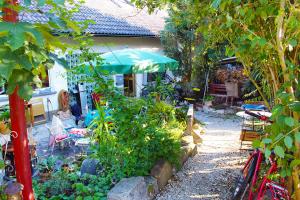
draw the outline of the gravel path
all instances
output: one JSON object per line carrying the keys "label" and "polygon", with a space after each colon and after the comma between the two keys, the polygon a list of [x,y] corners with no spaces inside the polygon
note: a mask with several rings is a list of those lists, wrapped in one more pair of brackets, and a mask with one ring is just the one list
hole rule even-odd
{"label": "gravel path", "polygon": [[157,196],[156,200],[187,200],[191,199],[212,200],[231,199],[231,196],[236,179],[245,158],[245,153],[241,153],[239,149],[240,145],[239,139],[240,131],[240,120],[233,116],[221,118],[214,114],[206,114],[202,112],[197,112],[195,118],[206,124],[205,128],[206,132],[202,137],[204,142],[198,146],[198,154],[188,160],[183,167],[181,171],[176,174],[173,179],[168,185],[164,191]]}

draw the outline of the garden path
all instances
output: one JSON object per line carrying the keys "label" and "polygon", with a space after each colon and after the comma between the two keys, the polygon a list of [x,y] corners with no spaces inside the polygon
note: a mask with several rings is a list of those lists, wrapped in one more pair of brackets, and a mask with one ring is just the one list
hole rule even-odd
{"label": "garden path", "polygon": [[239,138],[241,120],[234,116],[230,116],[226,115],[221,117],[216,114],[206,114],[202,112],[197,112],[195,118],[206,124],[205,127],[206,132],[202,135],[203,143],[198,146],[198,153],[187,161],[181,170],[174,177],[170,182],[164,191],[157,196],[156,200],[193,200],[197,199],[206,200],[224,200],[231,199],[231,197],[236,178],[240,170],[245,158],[245,152],[239,151],[240,145]]}

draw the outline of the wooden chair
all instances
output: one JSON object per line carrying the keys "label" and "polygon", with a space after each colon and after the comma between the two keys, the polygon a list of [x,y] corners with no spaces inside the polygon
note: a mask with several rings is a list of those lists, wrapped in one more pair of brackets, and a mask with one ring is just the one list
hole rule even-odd
{"label": "wooden chair", "polygon": [[34,124],[39,123],[45,123],[47,120],[44,106],[43,99],[41,98],[37,98],[35,99],[31,99],[29,102],[30,105],[31,103],[32,109],[31,107],[32,111],[33,118],[34,120]]}
{"label": "wooden chair", "polygon": [[260,135],[257,131],[242,129],[240,137],[241,144],[240,145],[240,149],[242,149],[242,144],[243,146],[244,142],[253,142],[255,140],[260,139]]}

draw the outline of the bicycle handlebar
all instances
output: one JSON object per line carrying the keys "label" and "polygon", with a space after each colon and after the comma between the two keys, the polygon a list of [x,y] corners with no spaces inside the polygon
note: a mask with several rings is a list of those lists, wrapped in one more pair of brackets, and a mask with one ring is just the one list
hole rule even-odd
{"label": "bicycle handlebar", "polygon": [[253,112],[252,112],[249,110],[245,110],[245,113],[258,119],[262,121],[264,121],[272,123],[273,122],[269,119],[270,118],[264,115],[257,114]]}

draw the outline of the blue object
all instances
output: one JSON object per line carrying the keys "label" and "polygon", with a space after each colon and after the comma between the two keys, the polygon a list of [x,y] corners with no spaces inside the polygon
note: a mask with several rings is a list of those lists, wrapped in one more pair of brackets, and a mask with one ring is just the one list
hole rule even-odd
{"label": "blue object", "polygon": [[[93,120],[99,118],[99,114],[97,110],[91,110],[93,111],[89,111],[86,116],[84,122],[85,126],[87,127],[91,124]],[[105,109],[105,115],[106,117],[110,116],[109,111],[110,113],[110,109]]]}
{"label": "blue object", "polygon": [[253,104],[244,104],[240,107],[242,107],[242,109],[247,110],[252,110],[261,111],[268,110],[266,106],[265,105]]}

